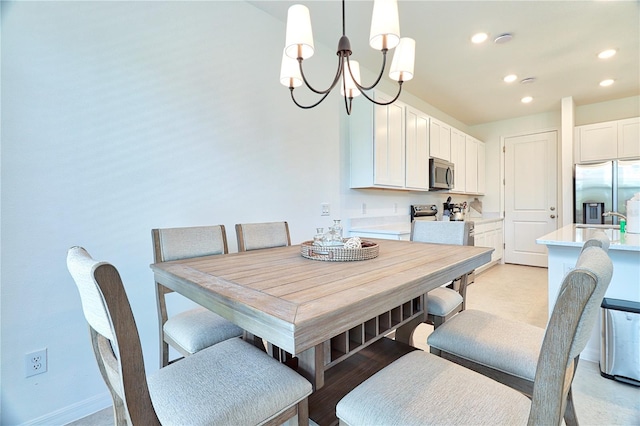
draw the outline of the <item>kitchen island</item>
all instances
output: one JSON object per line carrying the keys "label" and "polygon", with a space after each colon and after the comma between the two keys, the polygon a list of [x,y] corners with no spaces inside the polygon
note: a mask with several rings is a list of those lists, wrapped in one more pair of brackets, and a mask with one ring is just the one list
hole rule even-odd
{"label": "kitchen island", "polygon": [[[546,244],[548,251],[548,302],[549,315],[551,314],[562,280],[568,271],[574,268],[582,246],[595,230],[603,230],[611,242],[608,254],[612,260],[614,269],[611,283],[604,297],[640,302],[640,234],[620,233],[619,229],[609,226],[587,225],[580,225],[572,224],[559,229],[537,239],[537,244]],[[585,349],[580,357],[597,363],[600,358],[600,335],[601,327],[600,318]]]}

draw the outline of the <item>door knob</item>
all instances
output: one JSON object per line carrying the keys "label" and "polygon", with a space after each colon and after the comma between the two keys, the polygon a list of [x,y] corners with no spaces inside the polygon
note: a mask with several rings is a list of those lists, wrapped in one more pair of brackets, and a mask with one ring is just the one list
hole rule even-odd
{"label": "door knob", "polygon": [[556,216],[554,215],[550,215],[550,218],[555,219]]}

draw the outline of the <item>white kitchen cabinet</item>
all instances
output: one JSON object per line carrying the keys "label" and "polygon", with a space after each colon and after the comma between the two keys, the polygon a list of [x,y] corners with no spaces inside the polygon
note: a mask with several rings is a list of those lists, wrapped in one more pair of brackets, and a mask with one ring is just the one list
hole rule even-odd
{"label": "white kitchen cabinet", "polygon": [[405,108],[405,134],[406,132],[405,144],[406,162],[405,160],[406,174],[405,185],[407,189],[424,190],[428,190],[429,186],[429,116],[414,108],[407,106]]}
{"label": "white kitchen cabinet", "polygon": [[[404,104],[397,101],[390,105],[381,106],[366,102],[354,108],[350,118],[351,188],[370,188],[374,187],[400,189],[405,188],[405,133]],[[374,94],[376,100],[387,102],[392,98],[378,92]]]}
{"label": "white kitchen cabinet", "polygon": [[466,138],[466,146],[465,148],[466,164],[465,189],[467,193],[478,193],[478,147],[479,141],[467,135]]}
{"label": "white kitchen cabinet", "polygon": [[581,126],[577,126],[575,130],[575,147],[574,151],[575,163],[585,163],[623,158],[634,158],[640,156],[640,117],[628,119],[604,122]]}
{"label": "white kitchen cabinet", "polygon": [[449,192],[461,193],[465,193],[466,189],[466,135],[458,130],[456,129],[452,129],[451,134],[451,161],[454,165],[454,188]]}
{"label": "white kitchen cabinet", "polygon": [[447,124],[433,118],[430,118],[430,156],[448,161],[451,159],[451,127]]}
{"label": "white kitchen cabinet", "polygon": [[618,143],[617,147],[618,149],[617,158],[629,158],[640,157],[640,117],[628,119],[618,121]]}
{"label": "white kitchen cabinet", "polygon": [[484,142],[478,141],[478,147],[477,170],[478,183],[477,188],[477,193],[481,195],[485,194],[486,186],[486,148]]}
{"label": "white kitchen cabinet", "polygon": [[503,219],[496,219],[488,221],[485,220],[475,221],[474,234],[474,245],[478,247],[489,247],[494,248],[490,262],[476,269],[476,272],[481,272],[500,262],[503,256]]}
{"label": "white kitchen cabinet", "polygon": [[617,157],[617,139],[618,127],[616,122],[606,122],[576,127],[576,162],[581,163],[613,159]]}

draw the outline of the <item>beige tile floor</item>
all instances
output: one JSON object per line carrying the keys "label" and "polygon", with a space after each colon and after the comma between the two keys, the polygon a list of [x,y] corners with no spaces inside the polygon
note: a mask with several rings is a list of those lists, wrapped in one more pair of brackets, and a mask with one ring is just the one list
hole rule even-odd
{"label": "beige tile floor", "polygon": [[[514,265],[497,265],[477,276],[475,283],[467,289],[468,308],[483,310],[545,328],[547,317],[547,269]],[[599,368],[596,363],[580,361],[573,386],[574,399],[579,420],[583,426],[626,425],[640,425],[640,388],[603,378],[599,373]],[[113,425],[113,416],[109,408],[70,424],[74,426],[102,426]],[[414,337],[414,345],[427,350],[426,340],[428,335],[432,330],[431,326],[424,324],[417,328]]]}

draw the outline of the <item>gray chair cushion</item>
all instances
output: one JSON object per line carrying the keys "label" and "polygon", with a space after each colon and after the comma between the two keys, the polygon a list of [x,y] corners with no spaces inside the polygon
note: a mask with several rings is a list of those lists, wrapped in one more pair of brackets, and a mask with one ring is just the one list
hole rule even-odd
{"label": "gray chair cushion", "polygon": [[187,352],[192,354],[212,345],[231,338],[240,336],[244,333],[241,328],[205,308],[195,308],[183,312],[169,318],[164,325],[164,331],[166,335]]}
{"label": "gray chair cushion", "polygon": [[238,339],[230,339],[208,348],[159,370],[147,377],[152,401],[160,422],[164,425],[254,425],[261,424],[273,417],[273,413],[279,413],[304,399],[311,393],[312,388],[309,382],[290,368],[285,366],[250,344]]}
{"label": "gray chair cushion", "polygon": [[457,291],[444,287],[440,287],[428,292],[427,298],[427,310],[429,314],[444,317],[452,312],[463,303],[463,298]]}
{"label": "gray chair cushion", "polygon": [[[336,414],[341,421],[349,425],[425,425],[429,424],[446,425],[522,425],[527,423],[531,404],[528,398],[518,392],[477,373],[428,353],[420,351],[414,351],[402,357],[361,384],[343,398],[336,407]],[[456,392],[447,392],[451,389]]]}
{"label": "gray chair cushion", "polygon": [[439,327],[430,334],[427,340],[429,346],[495,369],[529,380],[534,381],[537,363],[544,336],[545,330],[528,324],[507,319],[486,312],[468,309],[459,313]]}

